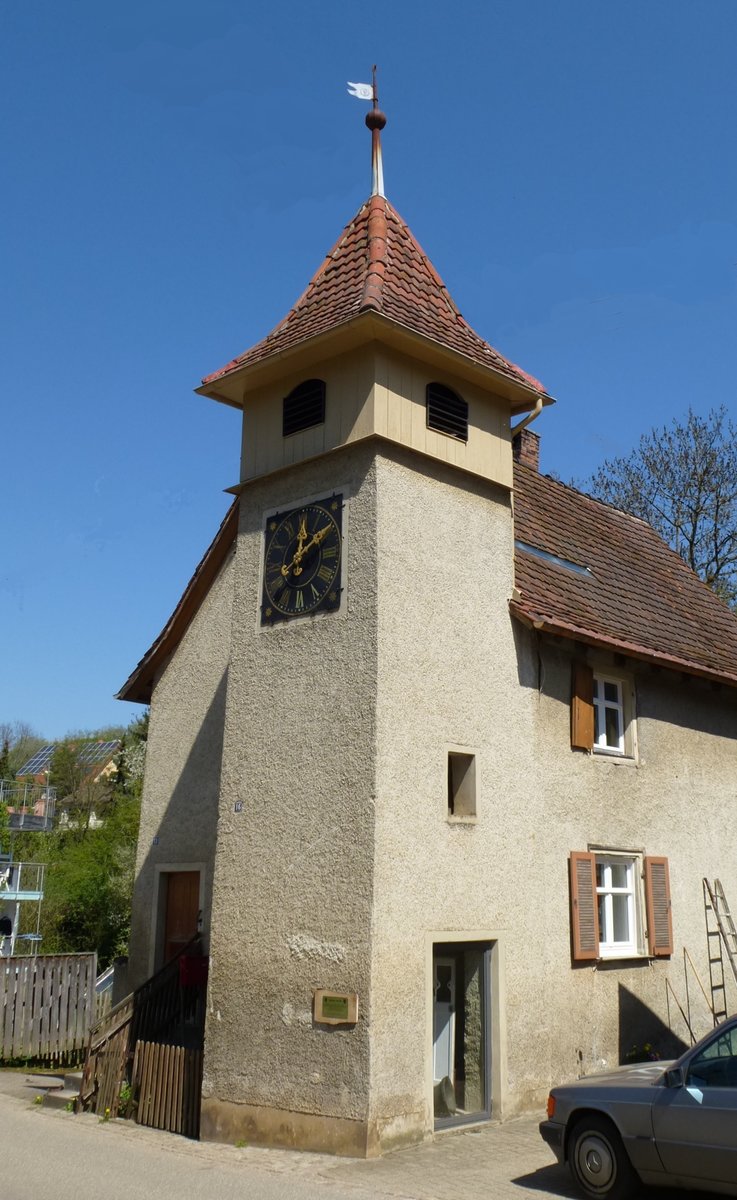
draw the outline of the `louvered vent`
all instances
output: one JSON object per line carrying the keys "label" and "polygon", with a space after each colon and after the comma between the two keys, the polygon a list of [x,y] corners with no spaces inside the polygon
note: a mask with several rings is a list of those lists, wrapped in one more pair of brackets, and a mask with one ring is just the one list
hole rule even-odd
{"label": "louvered vent", "polygon": [[287,437],[295,433],[323,423],[325,419],[325,398],[326,386],[324,381],[317,379],[309,379],[298,385],[283,401],[283,436]]}
{"label": "louvered vent", "polygon": [[427,427],[463,441],[468,441],[468,404],[451,389],[441,384],[433,382],[427,385],[426,394],[427,416]]}

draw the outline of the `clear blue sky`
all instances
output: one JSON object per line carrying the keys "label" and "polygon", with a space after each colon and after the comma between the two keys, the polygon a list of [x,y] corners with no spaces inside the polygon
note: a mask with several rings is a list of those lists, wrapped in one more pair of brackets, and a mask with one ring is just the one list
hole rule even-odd
{"label": "clear blue sky", "polygon": [[5,7],[3,18],[3,289],[2,550],[0,556],[0,721],[25,720],[48,738],[131,718],[137,709],[111,699],[169,615],[228,505],[223,489],[238,479],[239,414],[192,394],[201,377],[260,339],[285,313],[370,189],[370,138],[363,124],[366,106],[346,94],[345,80],[369,80],[372,61],[379,63],[387,193],[436,265],[462,311],[479,333],[542,381],[559,402],[540,419],[544,470],[581,478],[607,457],[628,451],[645,430],[687,410],[725,403],[735,416],[735,334],[737,311],[737,4],[732,0],[493,0],[361,0],[245,5],[242,0],[131,0],[115,6],[90,0],[27,0]]}

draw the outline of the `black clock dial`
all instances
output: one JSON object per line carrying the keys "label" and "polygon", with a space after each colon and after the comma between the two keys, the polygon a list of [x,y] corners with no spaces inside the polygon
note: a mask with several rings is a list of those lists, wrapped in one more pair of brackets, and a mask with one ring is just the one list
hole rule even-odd
{"label": "black clock dial", "polygon": [[266,523],[262,611],[262,625],[321,611],[338,609],[340,602],[340,572],[342,545],[342,496],[335,495],[326,500],[308,504],[270,517]]}

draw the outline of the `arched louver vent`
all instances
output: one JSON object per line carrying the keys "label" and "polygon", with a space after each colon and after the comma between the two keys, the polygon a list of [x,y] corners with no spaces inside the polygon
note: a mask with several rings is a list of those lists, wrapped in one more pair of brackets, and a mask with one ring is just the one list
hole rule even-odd
{"label": "arched louver vent", "polygon": [[427,418],[427,427],[463,441],[468,441],[468,404],[451,389],[437,382],[433,382],[427,385],[426,394]]}
{"label": "arched louver vent", "polygon": [[283,433],[284,437],[323,423],[325,419],[325,398],[326,386],[324,381],[317,379],[309,379],[299,384],[283,401]]}

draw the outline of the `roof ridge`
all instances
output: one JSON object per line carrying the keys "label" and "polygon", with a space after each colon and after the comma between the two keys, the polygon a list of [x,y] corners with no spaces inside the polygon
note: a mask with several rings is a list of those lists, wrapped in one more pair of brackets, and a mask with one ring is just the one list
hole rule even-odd
{"label": "roof ridge", "polygon": [[638,516],[584,490],[553,476],[521,462],[515,461],[514,466],[534,476],[541,478],[570,492],[603,507],[612,512],[616,513],[640,524],[660,536],[646,519]]}
{"label": "roof ridge", "polygon": [[386,269],[388,228],[386,207],[388,203],[383,196],[373,195],[369,203],[367,234],[367,271],[359,307],[359,312],[371,309],[381,313],[383,306],[383,288]]}

